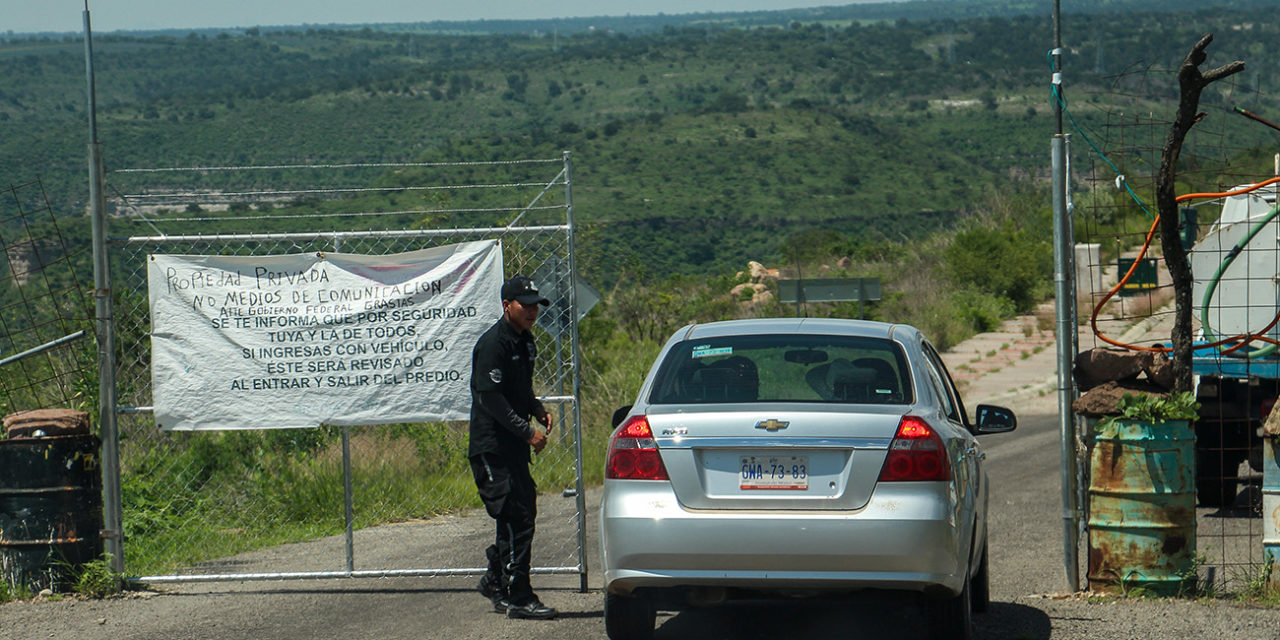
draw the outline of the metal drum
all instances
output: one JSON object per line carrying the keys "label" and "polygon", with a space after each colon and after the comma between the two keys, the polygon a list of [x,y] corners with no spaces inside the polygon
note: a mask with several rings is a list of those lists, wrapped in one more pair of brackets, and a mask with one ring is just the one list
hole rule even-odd
{"label": "metal drum", "polygon": [[1269,573],[1269,583],[1271,588],[1280,589],[1280,554],[1280,450],[1280,437],[1269,433],[1264,440],[1264,461],[1262,494],[1263,506],[1263,563],[1273,568]]}
{"label": "metal drum", "polygon": [[1154,424],[1119,419],[1101,426],[1090,458],[1088,583],[1091,590],[1116,592],[1140,589],[1159,595],[1177,595],[1191,588],[1195,579],[1196,522],[1194,469],[1195,435],[1188,421],[1170,421]]}
{"label": "metal drum", "polygon": [[76,568],[101,556],[103,547],[100,532],[102,525],[101,481],[99,462],[100,439],[92,435],[0,439],[0,579],[11,585],[25,585],[35,590],[65,586],[74,576]]}

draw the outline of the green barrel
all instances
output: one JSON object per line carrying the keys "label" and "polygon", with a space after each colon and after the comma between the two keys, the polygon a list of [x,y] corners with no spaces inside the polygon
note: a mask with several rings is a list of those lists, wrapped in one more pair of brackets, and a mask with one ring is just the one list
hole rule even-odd
{"label": "green barrel", "polygon": [[1195,579],[1196,526],[1194,469],[1195,437],[1189,421],[1169,421],[1153,424],[1119,419],[1099,427],[1090,459],[1088,580],[1090,590],[1115,592],[1139,589],[1158,595],[1177,595],[1191,589]]}
{"label": "green barrel", "polygon": [[102,525],[101,479],[99,462],[100,440],[92,435],[0,439],[0,579],[12,586],[24,585],[36,590],[66,586],[78,567],[101,556],[103,548],[100,532]]}

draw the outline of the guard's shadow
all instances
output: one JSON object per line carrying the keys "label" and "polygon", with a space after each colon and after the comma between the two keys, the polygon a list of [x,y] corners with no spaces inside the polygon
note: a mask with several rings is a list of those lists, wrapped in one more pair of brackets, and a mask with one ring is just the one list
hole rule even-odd
{"label": "guard's shadow", "polygon": [[[751,601],[733,602],[721,606],[659,613],[655,640],[694,638],[705,640],[767,639],[808,637],[817,638],[849,637],[854,629],[859,640],[900,640],[914,638],[923,640],[931,638],[925,615],[914,597],[889,594],[863,594],[849,599],[810,599],[791,601]],[[1051,626],[1049,618],[1043,611],[1019,604],[991,602],[986,612],[974,616],[974,638],[991,640],[1008,638],[1045,639],[1050,638]]]}

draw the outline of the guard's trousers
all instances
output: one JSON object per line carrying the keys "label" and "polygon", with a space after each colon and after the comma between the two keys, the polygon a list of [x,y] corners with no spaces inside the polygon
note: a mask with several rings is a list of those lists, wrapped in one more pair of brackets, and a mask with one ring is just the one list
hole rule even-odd
{"label": "guard's trousers", "polygon": [[507,591],[510,602],[522,605],[533,596],[530,580],[531,548],[535,528],[537,488],[525,460],[512,461],[498,455],[485,453],[469,458],[474,479],[487,512],[496,521],[495,542],[486,549],[489,576],[500,579]]}

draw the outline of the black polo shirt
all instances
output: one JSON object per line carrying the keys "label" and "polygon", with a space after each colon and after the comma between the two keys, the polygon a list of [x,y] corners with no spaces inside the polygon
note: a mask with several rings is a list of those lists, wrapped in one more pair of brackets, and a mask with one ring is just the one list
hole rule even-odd
{"label": "black polo shirt", "polygon": [[533,434],[534,427],[529,422],[530,416],[542,416],[547,412],[532,390],[532,377],[537,348],[530,332],[519,333],[505,318],[500,318],[478,340],[473,350],[470,386],[472,397],[470,420],[468,456],[473,457],[482,453],[494,453],[513,460],[528,460],[530,455],[529,439]]}

